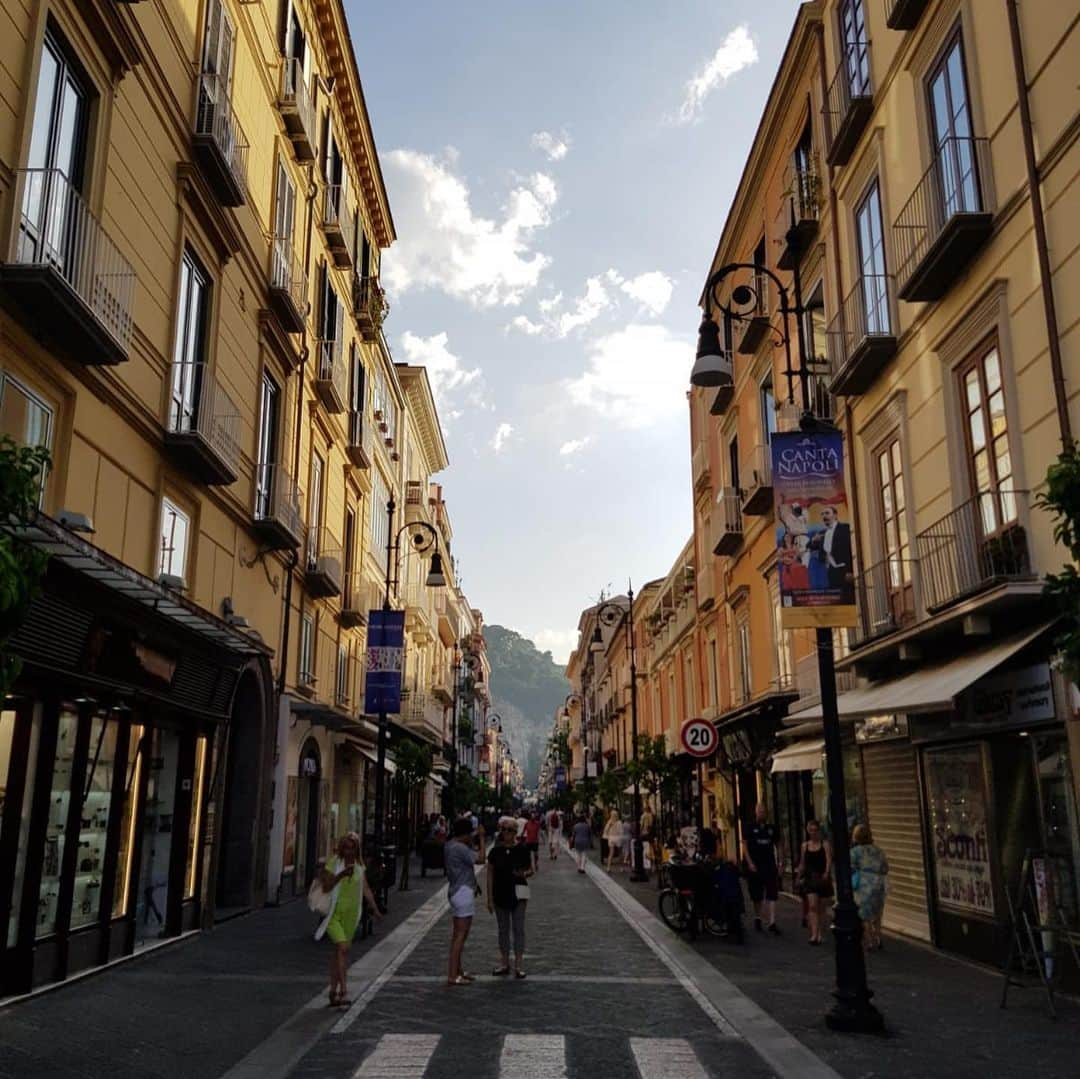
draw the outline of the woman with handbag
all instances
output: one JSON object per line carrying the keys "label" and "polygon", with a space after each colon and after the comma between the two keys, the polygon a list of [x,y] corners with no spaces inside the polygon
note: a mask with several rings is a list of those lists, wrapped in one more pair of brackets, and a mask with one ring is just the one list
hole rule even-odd
{"label": "woman with handbag", "polygon": [[811,945],[820,945],[822,925],[824,920],[824,900],[833,896],[834,891],[831,879],[832,857],[830,845],[822,839],[820,825],[816,820],[809,820],[806,825],[807,840],[802,844],[799,864],[797,870],[798,890],[807,900],[807,914]]}
{"label": "woman with handbag", "polygon": [[325,916],[315,933],[316,941],[328,937],[334,945],[330,966],[329,1002],[331,1007],[351,1005],[347,990],[347,963],[349,949],[359,923],[363,898],[369,902],[374,919],[382,918],[368,882],[361,854],[359,835],[351,831],[339,840],[334,868],[329,868],[329,858],[314,882],[309,893],[309,907]]}
{"label": "woman with handbag", "polygon": [[524,979],[526,975],[522,968],[525,948],[525,913],[529,892],[527,878],[532,874],[531,857],[526,846],[517,844],[517,821],[512,817],[500,817],[498,824],[498,838],[487,857],[487,909],[496,915],[501,963],[493,971],[493,976],[506,976],[510,974],[509,953],[512,928],[515,960],[514,974],[517,979]]}

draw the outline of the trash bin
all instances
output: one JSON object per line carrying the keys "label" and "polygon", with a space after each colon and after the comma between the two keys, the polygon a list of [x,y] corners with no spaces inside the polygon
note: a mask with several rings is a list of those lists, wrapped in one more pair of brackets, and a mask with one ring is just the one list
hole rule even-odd
{"label": "trash bin", "polygon": [[443,872],[445,865],[445,844],[444,840],[429,839],[424,841],[421,847],[421,876],[425,877],[428,870]]}

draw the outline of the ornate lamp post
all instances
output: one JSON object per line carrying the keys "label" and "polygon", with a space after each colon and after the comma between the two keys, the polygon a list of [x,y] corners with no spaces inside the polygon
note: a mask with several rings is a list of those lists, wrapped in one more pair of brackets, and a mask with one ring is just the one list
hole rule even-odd
{"label": "ornate lamp post", "polygon": [[[816,641],[833,840],[837,896],[833,929],[836,946],[836,1002],[826,1015],[826,1023],[832,1029],[857,1032],[880,1032],[885,1019],[871,1001],[873,994],[868,987],[861,938],[862,928],[854,901],[851,878],[850,847],[831,629],[817,628]],[[832,423],[812,415],[810,387],[811,372],[807,353],[798,255],[800,242],[791,207],[791,225],[785,240],[795,254],[792,273],[793,301],[780,277],[763,265],[730,262],[711,275],[704,289],[705,307],[691,381],[694,386],[713,387],[731,384],[731,361],[720,346],[719,329],[709,309],[714,306],[729,318],[741,322],[757,305],[761,277],[766,277],[776,286],[780,299],[781,324],[773,328],[784,348],[789,409],[794,407],[794,384],[797,377],[801,385],[801,429],[808,431],[832,430]],[[733,274],[749,274],[751,283],[741,282],[732,289],[727,304],[720,297],[720,286]],[[789,319],[795,318],[799,366],[793,367]]]}
{"label": "ornate lamp post", "polygon": [[603,648],[601,624],[611,627],[625,618],[625,629],[630,672],[632,760],[635,764],[633,778],[633,868],[630,879],[636,882],[648,881],[648,874],[644,867],[643,844],[640,832],[640,824],[642,812],[639,774],[636,765],[638,758],[637,667],[633,616],[634,594],[631,582],[628,586],[628,607],[624,609],[621,605],[611,602],[602,603],[597,610],[597,622],[591,643],[591,650],[595,651]]}

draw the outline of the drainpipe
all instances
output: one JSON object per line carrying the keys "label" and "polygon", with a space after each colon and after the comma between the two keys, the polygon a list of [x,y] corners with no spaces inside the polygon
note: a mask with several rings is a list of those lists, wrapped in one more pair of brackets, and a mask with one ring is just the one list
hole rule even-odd
{"label": "drainpipe", "polygon": [[1020,25],[1016,0],[1006,0],[1014,67],[1017,85],[1019,113],[1031,203],[1052,376],[1060,436],[1063,447],[1067,449],[1072,444],[1072,437],[1060,344],[1044,213],[1034,139]]}

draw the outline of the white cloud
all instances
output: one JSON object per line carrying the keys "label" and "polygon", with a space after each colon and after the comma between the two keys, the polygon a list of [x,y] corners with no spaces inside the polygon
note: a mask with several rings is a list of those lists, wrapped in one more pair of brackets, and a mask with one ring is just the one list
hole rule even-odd
{"label": "white cloud", "polygon": [[545,327],[542,324],[534,322],[526,316],[522,315],[518,315],[510,322],[510,327],[517,329],[530,336],[538,335],[544,332]]}
{"label": "white cloud", "polygon": [[519,304],[525,294],[535,288],[551,259],[534,248],[536,235],[550,224],[559,193],[553,178],[539,171],[522,180],[510,192],[498,221],[475,214],[466,182],[451,170],[457,156],[448,152],[441,159],[405,148],[386,154],[383,163],[400,237],[383,258],[383,275],[391,291],[401,293],[411,288],[434,288],[479,307]]}
{"label": "white cloud", "polygon": [[724,84],[737,73],[758,60],[758,51],[746,24],[737,27],[727,35],[715,53],[695,75],[686,84],[684,97],[676,121],[681,124],[689,124],[699,120],[706,100],[713,91]]}
{"label": "white cloud", "polygon": [[625,428],[643,428],[685,409],[688,372],[692,357],[692,340],[676,335],[661,325],[632,323],[624,329],[596,339],[591,345],[588,367],[578,378],[566,380],[564,386],[572,401]]}
{"label": "white cloud", "polygon": [[557,629],[542,629],[533,636],[533,642],[539,651],[550,651],[555,661],[561,664],[568,662],[571,653],[577,645],[579,635],[576,629],[561,630]]}
{"label": "white cloud", "polygon": [[502,422],[497,427],[493,437],[490,443],[491,448],[496,454],[500,453],[513,433],[514,427],[510,424],[506,422]]}
{"label": "white cloud", "polygon": [[573,455],[586,447],[591,441],[591,436],[586,436],[583,438],[570,440],[563,443],[560,447],[559,451],[560,455],[565,456]]}
{"label": "white cloud", "polygon": [[460,417],[462,396],[473,406],[484,407],[484,385],[481,368],[466,368],[458,357],[449,350],[447,332],[441,332],[426,338],[407,331],[400,338],[403,351],[409,363],[424,366],[427,370],[437,408],[442,418],[453,420]]}
{"label": "white cloud", "polygon": [[672,295],[674,283],[670,277],[660,271],[649,271],[621,283],[620,287],[622,291],[636,300],[654,316],[661,314],[668,306]]}
{"label": "white cloud", "polygon": [[559,161],[566,157],[570,149],[571,140],[564,134],[557,136],[547,131],[534,132],[531,138],[532,147],[544,153],[550,161]]}
{"label": "white cloud", "polygon": [[569,335],[573,330],[591,323],[613,302],[604,282],[617,283],[619,275],[613,270],[608,270],[606,274],[587,278],[584,294],[576,300],[572,309],[553,318],[554,326],[557,337],[563,338]]}
{"label": "white cloud", "polygon": [[546,314],[549,313],[560,305],[563,299],[563,292],[559,291],[554,296],[538,300],[538,307],[541,312]]}

